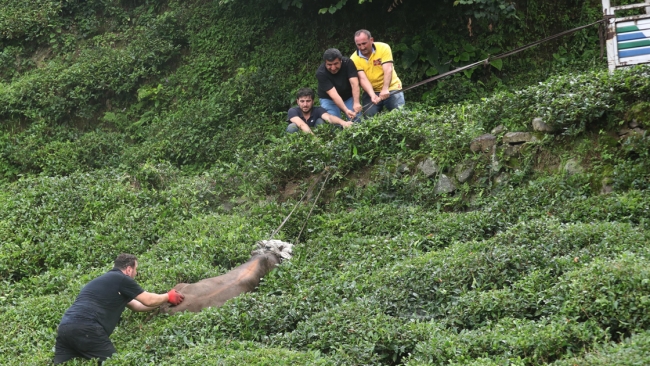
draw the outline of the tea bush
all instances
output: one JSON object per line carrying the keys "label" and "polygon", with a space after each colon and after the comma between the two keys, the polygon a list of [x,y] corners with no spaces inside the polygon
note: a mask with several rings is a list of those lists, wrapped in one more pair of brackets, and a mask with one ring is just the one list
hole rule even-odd
{"label": "tea bush", "polygon": [[[430,253],[408,261],[388,270],[377,278],[376,296],[390,302],[392,314],[406,315],[413,314],[428,315],[437,314],[456,298],[470,291],[496,290],[507,287],[532,271],[550,267],[559,275],[575,267],[582,260],[615,254],[636,246],[644,246],[647,240],[642,233],[636,233],[627,226],[609,225],[576,225],[564,226],[552,221],[539,220],[526,223],[520,223],[509,230],[485,241],[459,243],[443,251]],[[619,234],[612,236],[612,229]],[[612,246],[613,241],[619,245]]]}
{"label": "tea bush", "polygon": [[419,344],[405,364],[438,364],[450,361],[461,363],[471,362],[478,358],[492,358],[523,365],[545,364],[560,358],[566,353],[581,353],[583,348],[597,342],[605,342],[609,340],[605,331],[592,321],[581,323],[576,322],[570,319],[560,318],[543,319],[538,321],[530,321],[514,319],[504,317],[498,322],[475,331],[465,331],[457,333],[449,332],[432,332],[430,339]]}
{"label": "tea bush", "polygon": [[34,364],[47,362],[53,355],[52,350],[56,333],[56,327],[66,307],[72,304],[72,298],[61,301],[60,296],[55,295],[31,297],[23,300],[17,305],[3,305],[3,319],[9,320],[0,323],[0,328],[2,332],[2,342],[0,356],[0,363],[9,365],[17,361],[27,364]]}
{"label": "tea bush", "polygon": [[57,268],[65,263],[78,263],[82,257],[87,265],[99,265],[111,260],[113,250],[140,252],[154,243],[179,219],[188,218],[192,210],[201,209],[202,204],[194,199],[179,201],[171,197],[178,192],[171,190],[158,192],[134,187],[130,175],[114,171],[98,171],[92,174],[79,173],[68,177],[52,178],[44,177],[23,180],[6,187],[3,203],[6,208],[1,214],[3,224],[2,258],[0,262],[1,277],[18,277],[36,274],[49,267]]}
{"label": "tea bush", "polygon": [[[464,8],[439,6],[433,14],[431,3],[406,2],[389,14],[379,3],[326,15],[310,15],[314,4],[285,11],[272,2],[110,1],[23,2],[0,0],[0,176],[0,364],[46,364],[52,359],[57,323],[86,282],[110,269],[116,253],[129,251],[139,257],[139,282],[145,290],[162,294],[177,284],[220,275],[247,261],[256,241],[268,238],[292,211],[292,216],[273,238],[294,242],[294,256],[264,277],[256,291],[236,297],[219,308],[170,316],[126,312],[111,338],[120,352],[104,364],[245,364],[502,365],[647,363],[649,214],[647,135],[618,139],[620,127],[635,120],[644,129],[648,101],[648,66],[633,67],[610,75],[594,56],[598,52],[595,28],[485,68],[407,94],[407,106],[402,110],[384,113],[342,131],[328,125],[311,135],[284,135],[286,113],[299,86],[316,87],[315,73],[323,50],[336,45],[346,56],[353,52],[352,33],[369,18],[389,28],[368,24],[376,39],[393,45],[396,69],[405,85],[473,60],[601,17],[600,4],[527,1],[508,22],[468,21]],[[557,130],[508,158],[499,151],[500,167],[495,167],[490,156],[470,152],[470,141],[502,123],[509,131],[528,131],[533,117],[540,117]],[[474,166],[473,177],[449,194],[434,190],[441,174],[452,176],[461,163]],[[417,166],[429,158],[439,170],[427,178]],[[570,159],[581,162],[583,173],[570,174],[563,166]]]}
{"label": "tea bush", "polygon": [[650,346],[648,332],[644,331],[633,335],[625,339],[619,343],[611,343],[597,346],[594,350],[581,357],[576,357],[557,361],[552,364],[558,366],[579,364],[587,366],[608,365],[614,364],[625,365],[636,365],[645,364],[650,361],[647,351]]}
{"label": "tea bush", "polygon": [[271,338],[271,343],[281,345],[286,348],[303,348],[319,350],[324,353],[333,353],[333,358],[339,363],[349,363],[372,364],[382,362],[394,362],[406,355],[407,350],[411,350],[417,341],[417,336],[411,332],[406,331],[404,326],[384,314],[381,305],[373,302],[359,301],[351,303],[345,303],[312,316],[309,320],[299,323],[294,331],[277,339]]}
{"label": "tea bush", "polygon": [[0,5],[4,11],[0,15],[0,40],[10,40],[20,38],[24,38],[30,40],[40,37],[48,33],[53,23],[56,24],[62,7],[62,3],[48,0],[43,0],[28,2],[13,0],[3,0]]}
{"label": "tea bush", "polygon": [[[332,359],[313,351],[302,352],[285,349],[264,347],[252,342],[235,342],[231,340],[223,340],[216,344],[211,344],[210,350],[203,347],[190,348],[166,359],[156,360],[156,364],[163,365],[192,365],[205,362],[226,366],[247,364],[264,365],[268,366],[305,364],[316,365],[332,365],[336,364]],[[110,363],[116,365],[130,365],[134,363],[145,363],[151,361],[146,352],[134,351],[123,356],[119,355],[111,359]]]}
{"label": "tea bush", "polygon": [[628,158],[623,160],[615,166],[612,174],[613,186],[617,189],[621,190],[634,189],[647,190],[650,185],[650,177],[648,173],[650,167],[648,166],[650,146],[650,136],[646,134],[643,136],[632,137],[625,140],[623,144],[623,150]]}
{"label": "tea bush", "polygon": [[97,111],[99,99],[107,95],[114,95],[118,97],[125,97],[136,88],[141,79],[157,72],[178,50],[178,46],[151,33],[150,37],[140,37],[123,49],[116,49],[109,45],[99,44],[92,48],[83,50],[73,62],[61,59],[49,63],[47,67],[30,71],[17,80],[0,86],[0,99],[3,105],[0,114],[5,118],[26,118],[31,120],[46,119],[50,121],[58,121],[66,117],[76,116],[88,119]]}
{"label": "tea bush", "polygon": [[622,113],[626,104],[641,100],[647,100],[647,95],[643,91],[648,89],[648,66],[641,66],[610,75],[605,71],[593,71],[588,73],[557,75],[544,82],[515,92],[501,92],[480,102],[462,104],[463,108],[468,111],[469,118],[488,131],[501,123],[511,131],[531,130],[531,121],[538,116],[558,132],[576,135],[604,120],[604,116],[609,113],[614,115]]}
{"label": "tea bush", "polygon": [[26,130],[19,134],[7,139],[3,147],[5,159],[10,167],[17,167],[21,170],[9,167],[8,178],[15,178],[15,174],[19,171],[25,173],[41,173],[47,175],[68,175],[78,171],[89,171],[94,169],[111,168],[117,168],[122,160],[123,151],[126,145],[125,137],[121,134],[99,129],[83,133],[65,126],[48,126],[44,123],[34,123]]}
{"label": "tea bush", "polygon": [[[615,339],[630,335],[637,329],[647,329],[648,317],[647,309],[650,304],[650,290],[648,286],[647,252],[643,253],[624,253],[619,257],[608,260],[600,259],[582,270],[567,274],[565,278],[561,279],[555,287],[554,295],[550,295],[546,302],[550,308],[559,308],[559,313],[591,320],[598,322],[603,329],[607,329]],[[647,239],[642,245],[648,244]]]}

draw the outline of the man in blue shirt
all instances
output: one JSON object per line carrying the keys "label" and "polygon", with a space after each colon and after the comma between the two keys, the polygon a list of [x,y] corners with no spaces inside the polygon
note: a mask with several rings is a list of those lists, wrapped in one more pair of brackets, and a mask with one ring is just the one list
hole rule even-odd
{"label": "man in blue shirt", "polygon": [[324,124],[324,121],[346,128],[352,126],[353,122],[345,121],[338,117],[330,114],[323,107],[314,107],[313,104],[315,93],[311,88],[301,88],[297,94],[297,100],[298,107],[289,108],[287,120],[289,124],[286,130],[287,133],[294,133],[300,130],[304,132],[313,134],[312,128]]}
{"label": "man in blue shirt", "polygon": [[166,302],[177,305],[183,301],[184,296],[173,289],[165,294],[158,294],[145,292],[134,279],[137,273],[137,258],[130,254],[119,254],[115,260],[113,269],[101,276],[91,281],[83,288],[73,304],[66,311],[57,329],[54,364],[62,363],[74,358],[99,359],[100,364],[106,359],[117,352],[109,338],[117,325],[125,306],[134,311],[149,311]]}

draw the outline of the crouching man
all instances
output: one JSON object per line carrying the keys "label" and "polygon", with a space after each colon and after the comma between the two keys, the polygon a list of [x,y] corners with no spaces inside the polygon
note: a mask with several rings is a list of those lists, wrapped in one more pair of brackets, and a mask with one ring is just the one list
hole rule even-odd
{"label": "crouching man", "polygon": [[177,305],[183,301],[184,296],[173,289],[165,294],[146,293],[134,279],[137,273],[138,262],[135,256],[130,254],[119,254],[114,262],[114,268],[108,272],[94,279],[84,286],[71,307],[67,309],[57,329],[54,364],[62,363],[74,358],[81,357],[87,359],[98,359],[100,364],[109,357],[117,352],[109,337],[115,328],[126,306],[133,311],[149,311],[166,302]]}
{"label": "crouching man", "polygon": [[338,117],[330,114],[322,107],[313,107],[315,92],[309,88],[300,88],[297,94],[297,101],[298,107],[289,108],[287,121],[289,125],[286,130],[287,133],[294,133],[300,130],[304,132],[313,134],[312,128],[324,124],[326,120],[329,123],[341,126],[342,128],[346,128],[352,126],[353,122],[345,121]]}

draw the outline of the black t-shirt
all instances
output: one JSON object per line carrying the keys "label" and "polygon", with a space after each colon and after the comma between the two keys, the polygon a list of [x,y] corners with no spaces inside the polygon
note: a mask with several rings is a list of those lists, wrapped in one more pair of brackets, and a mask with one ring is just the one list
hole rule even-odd
{"label": "black t-shirt", "polygon": [[117,268],[113,269],[89,282],[83,288],[73,304],[68,309],[63,316],[60,324],[99,324],[104,328],[108,335],[112,334],[127,304],[144,291],[135,280],[125,274]]}
{"label": "black t-shirt", "polygon": [[318,118],[322,118],[322,114],[327,113],[327,110],[321,107],[313,107],[311,113],[309,120],[305,120],[302,111],[299,107],[294,107],[288,110],[287,122],[291,124],[291,119],[294,117],[298,117],[304,121],[310,127],[314,127],[315,122]]}
{"label": "black t-shirt", "polygon": [[340,70],[335,74],[331,74],[326,68],[324,63],[321,64],[317,70],[316,75],[318,82],[318,89],[317,94],[320,99],[331,99],[327,93],[327,91],[332,89],[333,86],[343,101],[344,101],[352,97],[352,91],[349,79],[353,77],[357,78],[358,76],[356,68],[353,61],[346,57],[343,57]]}

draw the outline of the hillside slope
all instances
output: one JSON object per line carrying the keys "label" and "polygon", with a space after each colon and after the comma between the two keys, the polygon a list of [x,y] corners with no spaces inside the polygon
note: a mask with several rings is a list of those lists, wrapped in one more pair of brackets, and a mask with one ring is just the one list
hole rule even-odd
{"label": "hillside slope", "polygon": [[[248,260],[255,241],[266,239],[296,207],[277,239],[294,242],[294,257],[266,276],[257,290],[203,312],[153,316],[126,311],[112,338],[119,352],[104,365],[268,365],[375,365],[630,365],[650,363],[650,251],[650,66],[639,66],[609,75],[602,61],[593,61],[596,47],[591,30],[576,37],[585,40],[584,62],[556,64],[542,51],[505,64],[503,71],[483,70],[413,96],[404,110],[386,113],[342,131],[325,126],[315,136],[283,134],[285,112],[297,87],[311,85],[326,32],[340,48],[350,47],[319,19],[301,18],[271,6],[251,10],[241,3],[220,7],[215,3],[34,2],[28,12],[19,1],[6,1],[17,11],[3,13],[0,95],[0,170],[2,174],[0,197],[0,365],[42,365],[51,360],[58,321],[85,283],[108,269],[116,254],[127,251],[139,256],[138,281],[147,291],[165,292],[179,282],[192,282],[222,274]],[[594,16],[591,7],[578,5],[571,22]],[[360,10],[327,19],[347,27]],[[514,76],[534,60],[540,67],[514,81]],[[406,80],[416,80],[420,71],[401,66]],[[485,48],[496,38],[485,35],[472,41]],[[406,48],[415,35],[399,34]]]}

